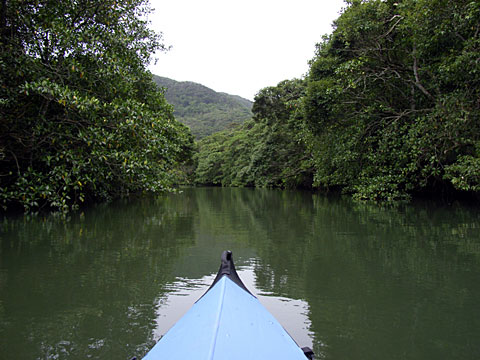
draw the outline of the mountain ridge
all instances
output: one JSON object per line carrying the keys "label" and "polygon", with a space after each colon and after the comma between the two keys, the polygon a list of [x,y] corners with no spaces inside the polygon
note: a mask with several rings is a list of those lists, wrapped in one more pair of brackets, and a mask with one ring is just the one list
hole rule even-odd
{"label": "mountain ridge", "polygon": [[204,85],[190,81],[178,81],[168,78],[155,75],[153,77],[156,84],[165,91],[165,97],[168,102],[174,106],[174,114],[177,119],[188,126],[195,137],[199,139],[242,123],[252,117],[251,109],[253,104],[250,100],[238,96],[216,91]]}

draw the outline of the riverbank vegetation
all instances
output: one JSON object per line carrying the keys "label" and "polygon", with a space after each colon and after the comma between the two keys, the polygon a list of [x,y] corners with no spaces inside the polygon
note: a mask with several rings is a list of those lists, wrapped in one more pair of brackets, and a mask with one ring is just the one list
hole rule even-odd
{"label": "riverbank vegetation", "polygon": [[160,35],[149,30],[146,18],[150,10],[145,0],[65,1],[55,2],[39,0],[32,1],[6,0],[1,2],[0,21],[0,66],[1,72],[0,103],[0,205],[4,210],[21,206],[26,212],[44,208],[65,212],[91,200],[106,200],[122,194],[141,191],[154,192],[171,189],[178,164],[189,159],[194,141],[188,129],[173,118],[173,110],[155,84],[146,68],[154,51],[166,50]]}
{"label": "riverbank vegetation", "polygon": [[[334,24],[334,31],[316,45],[316,53],[304,78],[286,80],[258,91],[252,109],[252,118],[235,127],[226,120],[227,128],[202,139],[195,146],[189,129],[174,119],[173,109],[146,69],[155,51],[167,50],[160,35],[150,31],[147,19],[150,10],[147,0],[81,1],[66,0],[61,2],[5,0],[0,3],[0,205],[3,210],[20,208],[28,212],[44,208],[66,212],[90,201],[102,201],[134,192],[155,192],[172,189],[173,184],[189,182],[205,185],[299,188],[342,191],[360,199],[388,200],[407,199],[422,193],[438,194],[448,192],[480,195],[480,5],[476,1],[418,0],[350,0]],[[183,116],[199,111],[196,99]],[[198,138],[212,132],[200,123]],[[249,103],[243,104],[242,116],[250,116]],[[223,111],[212,120],[230,116]],[[203,86],[199,99],[207,93]]]}
{"label": "riverbank vegetation", "polygon": [[480,193],[480,6],[478,2],[466,0],[452,1],[441,0],[367,1],[351,0],[335,23],[335,30],[318,44],[305,79],[284,81],[276,86],[264,89],[257,94],[253,107],[254,118],[237,129],[215,134],[200,141],[196,177],[197,183],[230,186],[268,186],[291,187],[308,186],[322,190],[339,189],[357,198],[382,200],[407,199],[416,194],[454,191]]}

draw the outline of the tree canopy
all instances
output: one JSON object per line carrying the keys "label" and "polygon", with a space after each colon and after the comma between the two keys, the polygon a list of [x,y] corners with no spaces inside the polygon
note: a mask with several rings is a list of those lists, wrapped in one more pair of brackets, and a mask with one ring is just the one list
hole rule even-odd
{"label": "tree canopy", "polygon": [[158,90],[146,68],[154,51],[165,50],[161,35],[150,30],[146,19],[150,11],[147,0],[108,0],[104,1],[82,0],[68,0],[57,2],[46,0],[2,0],[0,14],[0,67],[1,71],[0,106],[0,204],[5,208],[21,204],[25,210],[30,211],[45,206],[63,211],[76,207],[86,200],[105,199],[134,191],[158,191],[170,188],[175,167],[190,156],[193,140],[187,128],[174,120],[172,108]]}
{"label": "tree canopy", "polygon": [[312,134],[311,148],[316,168],[315,185],[322,187],[340,185],[360,198],[386,199],[407,197],[415,192],[427,190],[432,191],[450,187],[459,190],[480,190],[479,113],[479,33],[480,7],[476,1],[428,1],[406,0],[401,2],[387,1],[352,1],[335,23],[336,27],[334,33],[317,46],[317,54],[311,63],[306,96],[304,100],[306,123]]}

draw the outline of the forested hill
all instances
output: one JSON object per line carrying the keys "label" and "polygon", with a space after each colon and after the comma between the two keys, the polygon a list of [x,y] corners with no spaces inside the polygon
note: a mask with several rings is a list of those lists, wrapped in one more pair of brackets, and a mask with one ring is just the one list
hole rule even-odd
{"label": "forested hill", "polygon": [[230,95],[225,93],[220,93],[200,84],[192,82],[180,82],[167,78],[154,75],[154,80],[157,85],[166,89],[165,97],[174,107],[174,114],[176,119],[190,127],[192,134],[198,138],[202,138],[216,132],[224,130],[228,128],[233,124],[241,124],[252,116],[251,110],[252,106],[252,102],[239,96]]}

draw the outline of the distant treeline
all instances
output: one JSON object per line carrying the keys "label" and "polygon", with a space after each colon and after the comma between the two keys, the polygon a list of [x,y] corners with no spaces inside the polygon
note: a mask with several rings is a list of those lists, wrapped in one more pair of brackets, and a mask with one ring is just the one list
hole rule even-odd
{"label": "distant treeline", "polygon": [[200,141],[195,178],[197,183],[228,186],[309,187],[326,190],[339,189],[359,199],[375,199],[380,200],[407,199],[418,193],[448,191],[480,193],[480,2],[464,0],[437,0],[369,1],[351,0],[334,24],[336,29],[318,44],[307,75],[304,79],[286,80],[275,86],[262,89],[255,98],[252,119],[236,129],[215,134]]}

